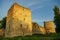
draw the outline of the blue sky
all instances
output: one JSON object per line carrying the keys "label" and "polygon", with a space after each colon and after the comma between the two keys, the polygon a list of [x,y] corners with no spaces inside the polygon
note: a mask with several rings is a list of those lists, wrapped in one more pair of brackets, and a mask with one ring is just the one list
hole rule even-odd
{"label": "blue sky", "polygon": [[53,21],[54,20],[53,17],[54,19],[54,14],[53,9],[55,5],[59,6],[60,8],[60,0],[0,0],[0,20],[7,15],[7,13],[10,7],[12,6],[14,2],[16,2],[20,5],[21,5],[30,9],[32,13],[32,21],[35,22],[36,22],[40,25],[45,26],[43,25],[44,23],[42,22],[47,21],[51,21],[49,20]]}

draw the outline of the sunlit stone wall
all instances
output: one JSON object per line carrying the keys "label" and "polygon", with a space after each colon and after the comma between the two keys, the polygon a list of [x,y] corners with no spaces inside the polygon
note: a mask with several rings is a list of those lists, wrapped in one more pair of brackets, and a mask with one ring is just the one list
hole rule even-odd
{"label": "sunlit stone wall", "polygon": [[7,15],[6,28],[5,33],[5,37],[10,37],[19,36],[32,35],[32,25],[31,12],[29,9],[21,6],[16,3],[15,2],[9,10]]}
{"label": "sunlit stone wall", "polygon": [[36,23],[32,23],[32,33],[35,34],[46,34],[46,32],[45,28],[41,26]]}
{"label": "sunlit stone wall", "polygon": [[53,21],[47,21],[49,22],[44,22],[44,26],[46,30],[47,33],[55,33],[55,29]]}

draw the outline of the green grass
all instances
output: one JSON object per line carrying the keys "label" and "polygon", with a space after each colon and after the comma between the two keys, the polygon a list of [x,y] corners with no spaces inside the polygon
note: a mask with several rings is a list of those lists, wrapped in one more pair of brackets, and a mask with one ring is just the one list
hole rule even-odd
{"label": "green grass", "polygon": [[43,35],[39,34],[35,34],[31,36],[21,36],[10,38],[0,37],[0,40],[60,40],[60,33],[56,34],[49,34]]}

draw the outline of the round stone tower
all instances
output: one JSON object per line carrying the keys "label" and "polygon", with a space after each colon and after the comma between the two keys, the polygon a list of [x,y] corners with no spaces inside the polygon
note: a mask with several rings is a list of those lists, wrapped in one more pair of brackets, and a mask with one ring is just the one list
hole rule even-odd
{"label": "round stone tower", "polygon": [[44,22],[44,26],[46,30],[46,33],[50,33],[48,34],[52,33],[56,33],[55,30],[53,21],[47,21],[49,22]]}

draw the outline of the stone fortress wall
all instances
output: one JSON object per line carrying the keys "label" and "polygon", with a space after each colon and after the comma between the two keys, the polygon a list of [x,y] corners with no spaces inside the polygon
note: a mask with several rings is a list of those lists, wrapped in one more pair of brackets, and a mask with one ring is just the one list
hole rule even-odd
{"label": "stone fortress wall", "polygon": [[49,34],[56,33],[53,21],[46,21],[48,22],[44,22],[44,27],[41,26],[36,23],[33,23],[32,30],[33,30],[32,33],[35,34]]}
{"label": "stone fortress wall", "polygon": [[16,3],[14,3],[11,8],[10,8],[8,12],[6,24],[5,37],[9,37],[18,36],[28,35],[32,35],[32,24],[31,17],[31,13],[29,9],[21,6]]}
{"label": "stone fortress wall", "polygon": [[44,22],[44,28],[45,28],[47,33],[55,33],[55,30],[53,21],[46,21],[48,22]]}
{"label": "stone fortress wall", "polygon": [[32,33],[35,34],[46,34],[45,28],[41,26],[36,23],[33,22],[32,25]]}
{"label": "stone fortress wall", "polygon": [[[8,10],[7,19],[6,19],[6,28],[5,31],[1,30],[2,32],[0,32],[0,34],[3,34],[1,36],[3,36],[4,35],[5,37],[26,36],[26,35],[32,35],[32,34],[46,34],[46,33],[57,33],[55,32],[54,23],[52,21],[44,22],[44,27],[43,27],[37,24],[32,22],[31,11],[28,8],[25,8],[25,7],[18,5],[17,3],[14,3],[11,8]],[[4,34],[5,34],[5,35]]]}

